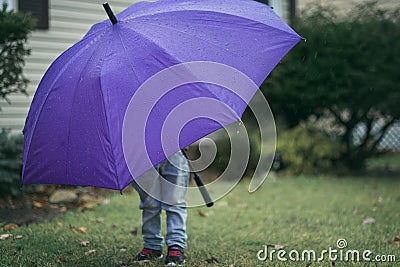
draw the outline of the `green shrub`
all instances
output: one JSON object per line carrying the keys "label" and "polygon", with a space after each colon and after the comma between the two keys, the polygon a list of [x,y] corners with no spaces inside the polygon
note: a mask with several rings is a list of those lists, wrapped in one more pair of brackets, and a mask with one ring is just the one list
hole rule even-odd
{"label": "green shrub", "polygon": [[[382,152],[379,148],[380,142],[400,117],[400,76],[398,71],[400,63],[400,9],[398,5],[385,8],[382,1],[355,1],[361,4],[350,9],[345,13],[335,13],[336,9],[325,5],[310,6],[298,18],[297,22],[293,25],[299,34],[308,40],[299,43],[283,60],[261,87],[274,111],[284,117],[289,127],[293,127],[303,120],[307,120],[311,116],[319,117],[328,116],[332,118],[331,127],[342,129],[336,135],[337,141],[344,145],[339,160],[347,169],[358,171],[364,168],[366,158],[377,156]],[[355,142],[354,135],[360,125],[364,125],[365,129],[360,142]],[[327,3],[336,1],[312,1]]]}
{"label": "green shrub", "polygon": [[19,190],[21,183],[22,160],[23,142],[23,138],[22,134],[10,134],[10,131],[3,129],[0,133],[0,197],[7,195],[17,196],[20,192]]}
{"label": "green shrub", "polygon": [[284,170],[292,174],[301,174],[299,173],[313,174],[332,170],[335,161],[339,158],[341,150],[340,143],[335,141],[316,127],[309,123],[307,124],[301,124],[285,132],[280,137],[278,134],[277,151],[281,156],[282,165]]}
{"label": "green shrub", "polygon": [[[236,175],[244,177],[251,177],[256,169],[260,155],[261,143],[260,131],[256,127],[252,127],[248,126],[245,121],[244,125],[246,128],[248,136],[248,144],[243,139],[233,136],[229,137],[228,133],[225,131],[220,131],[218,137],[213,139],[215,143],[217,152],[216,156],[213,162],[209,167],[212,173],[214,173],[215,177],[218,177],[227,170],[229,164],[231,164],[229,167],[229,172],[232,176],[232,179],[236,179]],[[235,162],[232,158],[232,146],[236,146],[237,150],[244,153],[243,150],[248,149],[247,145],[249,145],[249,157],[246,163],[245,169],[244,170],[242,164],[235,164]],[[245,158],[245,154],[241,155]],[[233,145],[232,142],[236,142]]]}
{"label": "green shrub", "polygon": [[31,14],[16,12],[13,10],[7,12],[7,5],[3,4],[0,8],[0,98],[7,100],[9,95],[13,93],[22,93],[26,94],[26,91],[28,80],[23,74],[23,68],[25,64],[25,57],[30,54],[30,50],[26,45],[28,37],[35,26],[35,21]]}

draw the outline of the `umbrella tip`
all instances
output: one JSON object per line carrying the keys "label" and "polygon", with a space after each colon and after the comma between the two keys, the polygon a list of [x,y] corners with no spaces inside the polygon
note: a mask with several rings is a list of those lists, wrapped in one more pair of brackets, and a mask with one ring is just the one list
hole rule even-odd
{"label": "umbrella tip", "polygon": [[118,21],[115,16],[112,10],[111,9],[110,4],[109,6],[108,2],[104,2],[103,4],[103,8],[104,8],[109,18],[113,25],[115,25]]}

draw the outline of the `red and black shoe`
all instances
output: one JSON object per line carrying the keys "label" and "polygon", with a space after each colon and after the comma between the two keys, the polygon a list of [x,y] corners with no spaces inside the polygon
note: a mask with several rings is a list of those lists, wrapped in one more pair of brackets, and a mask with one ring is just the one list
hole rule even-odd
{"label": "red and black shoe", "polygon": [[145,248],[143,248],[141,252],[139,254],[138,253],[134,259],[135,262],[142,263],[148,263],[148,262],[163,258],[162,252],[158,250],[154,250]]}
{"label": "red and black shoe", "polygon": [[165,262],[165,266],[184,266],[185,262],[185,260],[184,253],[182,248],[177,246],[173,246],[168,248],[168,253]]}

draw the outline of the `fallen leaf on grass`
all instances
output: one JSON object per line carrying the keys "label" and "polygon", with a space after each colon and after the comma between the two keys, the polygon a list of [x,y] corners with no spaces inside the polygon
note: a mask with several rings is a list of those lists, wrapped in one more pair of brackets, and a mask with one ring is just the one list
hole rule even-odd
{"label": "fallen leaf on grass", "polygon": [[9,238],[13,235],[11,234],[3,234],[1,235],[0,236],[0,240],[4,240]]}
{"label": "fallen leaf on grass", "polygon": [[97,251],[93,249],[94,250],[90,250],[86,252],[85,251],[85,255],[88,255],[93,254]]}
{"label": "fallen leaf on grass", "polygon": [[198,210],[198,215],[202,217],[208,217],[209,215],[209,214],[204,212],[200,210]]}
{"label": "fallen leaf on grass", "polygon": [[120,252],[126,252],[127,249],[123,248],[122,249],[121,247]]}
{"label": "fallen leaf on grass", "polygon": [[67,210],[68,209],[64,206],[63,206],[59,208],[59,211],[62,212],[66,212]]}
{"label": "fallen leaf on grass", "polygon": [[219,263],[219,261],[213,256],[210,258],[205,260],[206,262],[210,264],[215,263]]}
{"label": "fallen leaf on grass", "polygon": [[371,217],[368,217],[363,220],[363,224],[370,224],[375,223],[375,219]]}
{"label": "fallen leaf on grass", "polygon": [[63,223],[59,221],[57,222],[57,226],[62,227],[63,225]]}
{"label": "fallen leaf on grass", "polygon": [[3,227],[4,232],[5,231],[16,230],[18,227],[18,225],[13,223],[10,223],[8,224]]}
{"label": "fallen leaf on grass", "polygon": [[82,241],[81,240],[80,245],[85,247],[89,245],[90,243],[90,241]]}
{"label": "fallen leaf on grass", "polygon": [[133,236],[137,236],[138,230],[136,227],[135,229],[130,232]]}
{"label": "fallen leaf on grass", "polygon": [[277,244],[267,244],[267,247],[271,247],[275,249],[280,250],[285,248],[285,245]]}
{"label": "fallen leaf on grass", "polygon": [[77,231],[75,232],[82,233],[86,233],[84,234],[88,233],[88,229],[85,227],[80,227],[73,230]]}
{"label": "fallen leaf on grass", "polygon": [[98,223],[103,223],[104,222],[104,218],[97,218],[96,221]]}
{"label": "fallen leaf on grass", "polygon": [[18,235],[14,238],[17,239],[22,239],[23,236],[22,235]]}
{"label": "fallen leaf on grass", "polygon": [[48,198],[44,197],[40,197],[42,198],[36,199],[33,201],[39,203],[43,206],[49,205],[49,201]]}
{"label": "fallen leaf on grass", "polygon": [[43,204],[37,201],[33,201],[33,206],[36,208],[42,208],[43,206]]}
{"label": "fallen leaf on grass", "polygon": [[360,212],[356,209],[354,209],[352,213],[354,215],[360,214],[358,213]]}
{"label": "fallen leaf on grass", "polygon": [[400,237],[396,237],[392,240],[387,240],[386,242],[390,244],[395,244],[400,245]]}
{"label": "fallen leaf on grass", "polygon": [[78,208],[79,211],[82,211],[86,210],[91,209],[97,205],[99,203],[95,202],[87,202],[83,204],[80,204]]}

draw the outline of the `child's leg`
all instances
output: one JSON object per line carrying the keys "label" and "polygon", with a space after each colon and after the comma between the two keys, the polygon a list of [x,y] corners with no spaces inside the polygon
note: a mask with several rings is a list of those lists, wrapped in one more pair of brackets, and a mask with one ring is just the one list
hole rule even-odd
{"label": "child's leg", "polygon": [[149,196],[144,202],[141,201],[140,207],[142,210],[142,231],[144,247],[155,250],[161,250],[164,242],[163,236],[161,234],[161,206],[160,202]]}
{"label": "child's leg", "polygon": [[177,187],[165,186],[161,187],[161,195],[167,200],[161,204],[166,213],[167,232],[166,237],[166,243],[168,247],[176,245],[180,246],[182,248],[186,248],[186,241],[187,237],[186,232],[186,224],[187,214],[185,197],[189,180],[188,162],[181,152],[179,152],[169,158],[173,164],[167,161],[160,168],[161,173],[165,180],[178,186]]}
{"label": "child's leg", "polygon": [[[144,191],[134,182],[133,185],[139,194],[140,198],[140,203],[139,207],[142,211],[142,231],[144,247],[149,249],[158,250],[162,250],[164,239],[161,233],[161,203],[157,200],[150,196]],[[156,178],[152,177],[148,177],[146,178],[156,180]]]}
{"label": "child's leg", "polygon": [[166,243],[168,247],[176,246],[176,245],[182,248],[186,248],[186,239],[187,241],[186,226],[187,212],[185,207],[174,206],[163,204],[163,207],[166,211],[167,235],[166,233]]}

